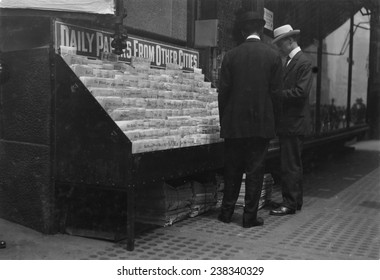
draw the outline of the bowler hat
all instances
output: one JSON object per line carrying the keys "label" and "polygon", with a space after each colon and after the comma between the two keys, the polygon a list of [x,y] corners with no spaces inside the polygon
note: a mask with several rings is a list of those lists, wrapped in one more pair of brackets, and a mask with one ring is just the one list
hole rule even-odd
{"label": "bowler hat", "polygon": [[284,38],[289,36],[296,35],[300,33],[300,30],[293,30],[293,29],[289,24],[278,27],[274,31],[274,39],[271,43],[275,43]]}
{"label": "bowler hat", "polygon": [[248,21],[258,21],[263,24],[264,26],[266,22],[261,15],[257,12],[251,11],[249,11],[242,14],[238,17],[238,22],[242,23]]}

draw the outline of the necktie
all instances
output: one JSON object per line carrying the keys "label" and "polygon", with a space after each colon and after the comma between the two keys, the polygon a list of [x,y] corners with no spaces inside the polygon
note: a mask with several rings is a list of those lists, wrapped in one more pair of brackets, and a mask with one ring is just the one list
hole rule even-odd
{"label": "necktie", "polygon": [[287,67],[290,60],[291,60],[290,56],[287,56],[285,64],[285,67]]}

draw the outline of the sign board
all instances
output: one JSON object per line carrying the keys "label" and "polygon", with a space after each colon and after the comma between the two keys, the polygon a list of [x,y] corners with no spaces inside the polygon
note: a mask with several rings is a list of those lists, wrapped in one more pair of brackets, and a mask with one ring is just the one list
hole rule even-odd
{"label": "sign board", "polygon": [[[164,68],[167,63],[179,65],[182,68],[191,68],[198,67],[199,63],[199,52],[192,49],[182,48],[164,43],[147,39],[132,35],[128,35],[127,46],[123,54],[119,57],[119,61],[123,61],[130,62],[132,57],[137,57],[150,58],[152,66]],[[73,47],[77,49],[77,54],[90,57],[101,58],[102,53],[111,53],[112,49],[111,45],[112,39],[112,33],[107,31],[87,28],[80,26],[69,24],[63,22],[55,21],[55,44],[56,50],[59,50],[60,46]]]}
{"label": "sign board", "polygon": [[83,12],[85,13],[108,14],[115,14],[115,0],[56,0],[53,1],[49,0],[0,0],[0,8],[26,9],[50,10],[55,11]]}
{"label": "sign board", "polygon": [[265,8],[264,9],[264,19],[266,22],[265,26],[264,27],[272,31],[273,31],[273,12]]}
{"label": "sign board", "polygon": [[195,46],[198,47],[217,47],[218,45],[218,23],[219,23],[217,19],[213,19],[209,20],[196,20],[195,23]]}

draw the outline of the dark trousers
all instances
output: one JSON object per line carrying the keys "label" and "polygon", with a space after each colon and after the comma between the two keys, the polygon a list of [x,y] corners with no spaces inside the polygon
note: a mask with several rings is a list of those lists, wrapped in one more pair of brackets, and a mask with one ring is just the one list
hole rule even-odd
{"label": "dark trousers", "polygon": [[302,184],[303,168],[301,154],[302,156],[303,136],[280,136],[279,139],[280,144],[281,172],[282,195],[283,199],[283,205],[291,209],[295,209],[302,206],[303,202],[303,188]]}
{"label": "dark trousers", "polygon": [[225,162],[224,185],[224,193],[221,210],[221,214],[228,219],[230,219],[234,211],[235,205],[239,196],[243,174],[246,173],[245,190],[245,194],[244,221],[248,223],[256,220],[260,196],[262,188],[264,172],[264,161],[268,150],[269,140],[267,139],[256,137],[250,138],[231,138],[225,139]]}

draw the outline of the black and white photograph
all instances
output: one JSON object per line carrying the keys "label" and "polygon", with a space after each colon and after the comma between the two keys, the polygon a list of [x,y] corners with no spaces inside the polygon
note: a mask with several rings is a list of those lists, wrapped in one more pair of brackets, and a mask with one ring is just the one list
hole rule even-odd
{"label": "black and white photograph", "polygon": [[0,0],[0,269],[7,279],[62,279],[83,277],[94,279],[209,279],[215,276],[225,279],[258,278],[279,279],[335,277],[348,280],[377,274],[380,263],[380,0]]}

